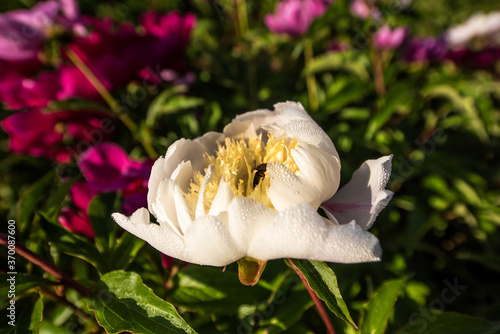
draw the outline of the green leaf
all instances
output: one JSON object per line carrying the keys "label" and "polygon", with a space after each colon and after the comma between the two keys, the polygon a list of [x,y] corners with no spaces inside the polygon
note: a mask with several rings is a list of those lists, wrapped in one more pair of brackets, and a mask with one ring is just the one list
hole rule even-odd
{"label": "green leaf", "polygon": [[94,240],[97,248],[101,253],[106,255],[113,246],[115,242],[116,225],[110,216],[115,211],[116,193],[109,193],[107,194],[99,194],[92,199],[88,207],[87,211],[95,236]]}
{"label": "green leaf", "polygon": [[479,113],[475,105],[475,99],[470,96],[463,96],[451,85],[442,84],[442,85],[433,86],[428,88],[424,92],[425,96],[429,98],[440,97],[449,100],[453,105],[453,107],[463,112],[468,121],[467,122],[468,126],[472,129],[483,142],[487,142],[489,140],[485,126],[479,115]]}
{"label": "green leaf", "polygon": [[130,233],[124,233],[122,237],[117,241],[115,242],[115,246],[113,250],[112,259],[111,264],[113,269],[125,269],[133,260],[139,251],[145,243],[143,240],[135,236]]}
{"label": "green leaf", "polygon": [[82,259],[91,264],[100,271],[103,272],[107,271],[108,267],[102,255],[91,241],[87,238],[73,233],[60,226],[57,221],[46,216],[46,214],[42,212],[38,212],[41,218],[39,221],[42,228],[45,233],[50,236],[52,245],[57,249],[62,252]]}
{"label": "green leaf", "polygon": [[64,100],[58,100],[50,101],[46,107],[42,109],[42,113],[50,113],[64,111],[79,111],[77,112],[88,111],[95,112],[96,110],[102,112],[106,112],[111,115],[109,108],[101,104],[95,102],[80,98],[72,98]]}
{"label": "green leaf", "polygon": [[87,298],[87,304],[89,308],[94,311],[98,323],[109,333],[118,333],[125,331],[136,333],[195,333],[195,331],[185,322],[172,305],[156,296],[150,288],[144,285],[139,275],[133,272],[116,271],[105,274],[101,278],[103,289],[97,293]]}
{"label": "green leaf", "polygon": [[51,187],[54,181],[54,173],[55,172],[51,171],[44,176],[30,187],[24,195],[19,202],[19,214],[17,220],[19,228],[22,230],[26,229],[29,225],[31,218],[39,201],[43,198],[43,194],[47,193]]}
{"label": "green leaf", "polygon": [[32,295],[15,301],[15,303],[8,306],[14,308],[11,310],[4,308],[0,313],[2,320],[0,324],[0,333],[7,334],[24,334],[37,333],[39,324],[42,321],[43,305],[42,295]]}
{"label": "green leaf", "polygon": [[366,131],[365,137],[367,140],[371,140],[377,131],[397,112],[401,110],[409,111],[412,103],[415,99],[416,92],[414,86],[410,83],[402,83],[388,92],[387,96],[383,99],[383,104],[379,111],[371,118]]}
{"label": "green leaf", "polygon": [[402,278],[396,279],[386,281],[374,294],[368,303],[365,309],[365,313],[360,328],[361,334],[370,333],[372,334],[385,333],[386,326],[389,318],[393,312],[396,301],[406,285],[407,279],[406,277]]}
{"label": "green leaf", "polygon": [[366,56],[355,51],[347,51],[345,52],[332,52],[317,56],[304,70],[302,74],[305,75],[331,70],[343,70],[356,75],[362,80],[366,82],[369,78],[368,68],[369,62]]}
{"label": "green leaf", "polygon": [[165,114],[172,114],[180,111],[189,109],[194,108],[200,106],[204,104],[204,100],[201,98],[193,97],[182,95],[176,95],[178,90],[171,89],[167,89],[158,95],[151,103],[147,111],[146,123],[148,126],[152,126],[158,117]]}
{"label": "green leaf", "polygon": [[0,121],[2,121],[7,118],[15,114],[28,111],[34,108],[35,107],[29,107],[27,108],[20,109],[14,110],[7,110],[1,109],[0,112]]}
{"label": "green leaf", "polygon": [[57,218],[60,214],[65,199],[74,183],[81,178],[82,174],[79,174],[68,181],[62,184],[50,194],[44,206],[43,210],[47,217],[49,217],[53,220]]}
{"label": "green leaf", "polygon": [[482,318],[450,312],[435,313],[431,312],[425,316],[420,316],[414,320],[397,332],[399,334],[418,334],[422,333],[431,334],[439,334],[443,333],[450,334],[461,334],[465,333],[470,334],[489,334],[498,333],[500,330],[500,322],[492,322]]}
{"label": "green leaf", "polygon": [[341,295],[336,276],[332,269],[325,263],[321,261],[302,260],[292,259],[293,264],[299,269],[306,279],[311,289],[316,292],[319,298],[323,300],[331,311],[338,317],[353,326],[357,328]]}
{"label": "green leaf", "polygon": [[251,304],[268,300],[269,292],[258,285],[251,287],[245,286],[240,283],[236,273],[229,271],[222,272],[221,269],[192,265],[183,269],[175,276],[174,281],[175,288],[170,291],[170,296],[174,302],[186,308],[198,311],[204,313],[211,313],[234,314],[240,304]]}
{"label": "green leaf", "polygon": [[31,314],[31,319],[30,323],[29,328],[31,332],[36,333],[38,332],[40,322],[42,321],[43,315],[43,296],[39,294],[39,297],[35,303],[34,308],[33,306],[33,311]]}
{"label": "green leaf", "polygon": [[[10,286],[9,281],[6,280],[12,277],[10,276],[15,276],[15,294],[18,298],[29,290],[39,286],[46,286],[54,284],[54,282],[45,279],[41,277],[20,273],[13,275],[2,273],[0,275],[0,282],[7,282],[7,284],[2,284],[0,287],[0,296],[8,297]],[[0,301],[0,308],[5,308],[9,302],[9,298],[2,298]]]}
{"label": "green leaf", "polygon": [[[277,310],[269,321],[269,327],[262,331],[269,334],[276,334],[286,330],[289,328],[302,318],[303,313],[315,304],[307,291],[308,290],[299,290],[292,293],[289,298],[284,301],[281,305],[277,305]],[[275,303],[271,305],[277,304]]]}

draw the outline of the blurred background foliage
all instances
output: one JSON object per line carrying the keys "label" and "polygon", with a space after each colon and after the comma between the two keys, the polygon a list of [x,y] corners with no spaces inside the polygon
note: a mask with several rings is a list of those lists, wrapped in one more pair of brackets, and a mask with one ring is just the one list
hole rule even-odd
{"label": "blurred background foliage", "polygon": [[[349,1],[336,0],[322,17],[317,18],[304,36],[295,38],[272,33],[263,23],[263,17],[274,10],[277,1],[246,1],[246,24],[234,1],[158,1],[106,1],[80,0],[82,14],[138,24],[140,15],[149,10],[164,12],[174,10],[194,13],[197,19],[186,54],[189,71],[197,78],[187,89],[163,83],[148,91],[146,98],[136,99],[141,83],[134,81],[112,93],[138,103],[128,114],[139,126],[140,135],[149,138],[157,152],[162,155],[170,144],[181,137],[193,138],[208,131],[221,130],[236,114],[259,108],[271,108],[274,103],[287,100],[300,101],[333,140],[342,158],[342,185],[364,160],[393,153],[393,171],[389,187],[396,192],[393,200],[378,218],[372,230],[380,240],[385,253],[381,263],[348,265],[328,264],[337,274],[343,297],[355,322],[361,325],[378,308],[376,291],[390,299],[382,289],[390,282],[395,304],[388,306],[388,332],[392,334],[419,316],[435,317],[429,310],[444,305],[442,311],[460,313],[500,322],[500,102],[499,61],[491,69],[480,69],[446,60],[415,62],[402,62],[400,49],[385,52],[382,67],[385,92],[377,92],[372,37],[379,25],[361,20],[349,12]],[[280,260],[270,261],[258,286],[251,288],[240,285],[236,276],[236,265],[229,266],[223,274],[219,268],[174,265],[176,273],[163,268],[159,254],[148,245],[116,228],[107,217],[118,208],[119,195],[101,195],[89,209],[95,219],[107,220],[118,241],[107,248],[100,248],[98,241],[71,233],[57,225],[56,218],[69,188],[62,190],[62,181],[79,175],[77,168],[66,168],[47,159],[10,153],[6,142],[9,135],[2,133],[0,176],[1,216],[16,220],[19,230],[17,241],[42,257],[50,259],[75,279],[92,288],[102,274],[118,269],[137,272],[156,295],[174,304],[183,318],[199,333],[259,332],[322,333],[324,326],[304,288],[293,279],[295,273]],[[394,1],[380,1],[376,3],[390,26],[408,26],[415,36],[438,36],[451,26],[463,22],[475,12],[498,10],[498,3],[485,0],[408,1],[408,5],[394,10]],[[86,322],[63,303],[45,297],[41,333],[98,332],[95,324]],[[27,276],[24,288],[18,280],[18,292],[32,298],[35,286],[50,286],[51,276],[20,257],[18,267],[24,266],[31,276],[45,277],[48,281],[36,284]],[[147,156],[124,127],[118,124],[121,129],[114,139],[136,158]],[[31,7],[36,1],[8,1],[0,4],[0,11]],[[306,81],[312,74],[317,84],[317,107],[312,107]],[[446,282],[464,287],[451,302],[445,302],[443,290],[450,287]],[[331,315],[338,333],[353,333],[358,331]],[[64,297],[85,310],[85,301],[75,292],[69,289]],[[303,53],[309,42],[315,58],[305,63]],[[330,50],[332,43],[344,43],[350,46],[342,52]],[[108,203],[103,210],[98,203]],[[283,295],[287,302],[278,302]]]}

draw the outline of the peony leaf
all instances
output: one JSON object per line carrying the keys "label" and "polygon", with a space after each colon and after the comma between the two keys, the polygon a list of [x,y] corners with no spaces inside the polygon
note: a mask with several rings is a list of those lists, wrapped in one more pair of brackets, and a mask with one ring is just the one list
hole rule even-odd
{"label": "peony leaf", "polygon": [[0,315],[3,321],[0,324],[0,333],[7,334],[38,333],[39,324],[42,320],[43,312],[43,297],[38,294],[34,294],[25,298],[19,299],[15,301],[15,304],[10,304],[9,307],[14,307],[13,311],[6,308],[2,309]]}
{"label": "peony leaf", "polygon": [[44,206],[43,210],[46,216],[54,220],[59,216],[64,203],[64,200],[68,194],[71,188],[75,183],[77,181],[82,177],[82,173],[65,182],[61,184],[49,195],[47,200]]}
{"label": "peony leaf", "polygon": [[0,121],[1,121],[15,114],[16,114],[28,111],[33,109],[36,107],[29,107],[21,109],[13,110],[4,110],[4,109],[0,107]]}
{"label": "peony leaf", "polygon": [[417,318],[397,332],[399,334],[414,334],[418,333],[435,334],[445,333],[450,334],[460,334],[464,333],[475,334],[489,334],[498,333],[500,330],[500,322],[492,322],[482,318],[465,315],[451,312],[444,312],[442,313],[431,313]]}
{"label": "peony leaf", "polygon": [[175,288],[170,291],[169,295],[174,302],[189,310],[195,310],[204,313],[234,314],[240,305],[245,304],[251,304],[265,302],[269,296],[269,292],[259,285],[252,287],[245,286],[238,283],[238,278],[237,273],[227,270],[223,273],[220,268],[203,267],[195,265],[191,265],[181,270],[174,278],[174,284]]}
{"label": "peony leaf", "polygon": [[115,271],[106,274],[101,277],[102,290],[92,296],[87,298],[87,304],[90,310],[94,311],[98,323],[109,333],[119,333],[123,331],[135,333],[196,333],[184,320],[178,313],[173,305],[156,296],[150,288],[143,284],[141,278],[138,274],[131,272],[119,271]]}
{"label": "peony leaf", "polygon": [[116,242],[115,238],[116,226],[111,217],[111,214],[115,211],[116,193],[111,193],[109,194],[99,194],[92,199],[88,207],[87,211],[95,236],[95,240],[96,246],[102,254],[106,254],[113,246]]}
{"label": "peony leaf", "polygon": [[105,260],[100,252],[96,248],[94,244],[89,242],[89,238],[71,232],[63,228],[55,219],[48,217],[44,212],[38,212],[41,219],[38,221],[45,233],[51,237],[51,244],[61,252],[80,258],[86,261],[102,272],[106,272],[108,269]]}
{"label": "peony leaf", "polygon": [[44,176],[35,183],[29,187],[27,191],[24,195],[19,202],[19,212],[17,221],[19,229],[22,231],[27,230],[32,230],[28,226],[31,221],[33,214],[38,203],[43,197],[43,194],[46,194],[52,186],[54,182],[54,173],[55,172],[51,171]]}
{"label": "peony leaf", "polygon": [[181,95],[176,95],[178,90],[171,89],[167,89],[158,95],[151,103],[147,111],[146,123],[148,126],[152,126],[158,117],[164,114],[171,114],[176,113],[180,111],[189,109],[197,107],[203,105],[204,100],[200,98]]}
{"label": "peony leaf", "polygon": [[[38,276],[35,276],[22,273],[15,274],[15,293],[17,297],[21,296],[25,293],[34,288],[40,286],[45,286],[52,285],[55,283]],[[9,281],[7,281],[12,275],[5,273],[0,273],[0,281],[8,284],[3,284],[0,288],[0,295],[7,297],[9,292],[10,286]],[[0,301],[0,308],[4,308],[8,306],[9,300],[8,298],[2,298]]]}
{"label": "peony leaf", "polygon": [[331,311],[338,317],[356,328],[358,328],[351,317],[348,309],[341,295],[336,276],[332,269],[325,263],[321,261],[302,260],[292,259],[293,264],[299,269],[306,279],[311,289],[316,292],[319,298],[323,300]]}
{"label": "peony leaf", "polygon": [[389,318],[393,312],[396,301],[406,285],[407,279],[406,277],[403,278],[395,279],[384,282],[382,286],[376,291],[366,307],[366,311],[360,327],[362,334],[368,333],[372,334],[381,333],[385,333],[386,326]]}
{"label": "peony leaf", "polygon": [[[263,324],[264,326],[268,326],[266,329],[268,334],[273,334],[280,333],[289,329],[293,325],[301,319],[305,311],[307,311],[310,307],[314,306],[314,302],[311,298],[306,289],[295,291],[287,298],[279,298],[283,300],[282,305],[278,305],[275,313],[269,321]],[[272,305],[278,304],[276,301]]]}

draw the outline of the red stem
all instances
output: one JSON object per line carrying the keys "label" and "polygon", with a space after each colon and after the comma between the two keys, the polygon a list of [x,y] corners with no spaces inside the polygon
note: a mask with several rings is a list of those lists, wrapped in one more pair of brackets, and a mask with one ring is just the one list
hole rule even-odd
{"label": "red stem", "polygon": [[296,267],[291,259],[287,259],[291,266],[295,271],[307,289],[316,306],[325,325],[329,334],[335,334],[335,331],[329,318],[328,315],[323,306],[322,303],[316,294],[311,288],[307,280],[299,269]]}
{"label": "red stem", "polygon": [[[52,263],[40,257],[39,256],[23,246],[17,243],[15,245],[15,253],[25,258],[29,261],[38,266],[53,276],[61,283],[74,289],[84,296],[88,295],[92,292],[74,280],[68,275],[63,272],[59,269]],[[5,234],[0,234],[0,244],[1,244],[7,247],[8,245],[8,238]]]}

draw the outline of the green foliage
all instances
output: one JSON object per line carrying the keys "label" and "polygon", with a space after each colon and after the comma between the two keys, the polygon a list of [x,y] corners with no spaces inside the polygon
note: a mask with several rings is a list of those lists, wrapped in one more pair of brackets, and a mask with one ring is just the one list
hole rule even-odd
{"label": "green foliage", "polygon": [[119,333],[123,331],[127,331],[145,333],[196,333],[179,315],[173,306],[155,295],[152,290],[143,284],[139,275],[135,273],[130,273],[122,271],[115,271],[102,276],[101,280],[104,284],[103,288],[95,295],[87,299],[89,309],[93,310],[100,325],[104,327],[108,333]]}
{"label": "green foliage", "polygon": [[[209,131],[219,131],[238,113],[261,108],[271,108],[274,103],[289,100],[300,101],[333,140],[342,161],[342,186],[364,160],[394,154],[390,188],[396,194],[370,230],[379,238],[385,254],[379,264],[326,264],[318,261],[292,260],[325,306],[337,333],[500,333],[500,102],[499,63],[489,68],[443,60],[409,63],[402,60],[402,49],[380,52],[381,72],[376,74],[377,51],[371,41],[379,22],[356,19],[349,11],[350,0],[335,0],[324,15],[316,19],[304,37],[292,37],[271,33],[264,24],[264,16],[273,11],[278,1],[244,1],[248,28],[241,26],[242,1],[145,1],[134,0],[107,2],[80,0],[82,13],[137,24],[145,10],[193,12],[198,18],[184,59],[197,80],[188,87],[170,83],[148,84],[133,80],[111,94],[137,127],[132,134],[115,116],[117,135],[108,139],[121,145],[133,158],[148,158],[138,138],[150,143],[161,156],[177,138],[193,139]],[[8,133],[0,132],[0,216],[15,220],[17,246],[26,248],[90,292],[84,295],[64,279],[55,278],[39,263],[16,253],[16,328],[5,323],[9,286],[0,287],[1,333],[53,333],[83,332],[186,333],[324,333],[325,325],[301,279],[280,260],[269,261],[258,283],[252,287],[240,285],[235,264],[223,269],[184,264],[177,260],[164,268],[158,251],[117,226],[109,215],[122,209],[124,193],[109,192],[94,196],[86,213],[96,236],[92,238],[71,232],[59,223],[61,208],[72,205],[68,195],[72,185],[83,178],[75,157],[63,164],[48,159],[17,154],[8,150]],[[440,36],[449,26],[465,21],[473,12],[497,10],[494,0],[414,2],[407,8],[394,7],[397,1],[381,0],[375,3],[384,15],[380,23],[410,28],[414,36]],[[65,110],[75,115],[92,110],[110,116],[111,112],[104,102],[75,98],[52,102],[42,111],[51,115]],[[33,0],[1,2],[1,11],[34,6]],[[307,87],[307,77],[315,78],[317,95],[316,111]],[[24,111],[0,109],[0,120]],[[336,42],[351,46],[344,52],[329,50]],[[310,44],[313,58],[306,62],[303,52]],[[381,74],[385,90],[376,87]],[[8,262],[2,245],[1,263]],[[480,48],[482,41],[475,41],[471,48]],[[2,272],[0,279],[4,282],[10,275]]]}
{"label": "green foliage", "polygon": [[335,273],[325,263],[320,261],[298,260],[292,260],[293,264],[299,269],[306,279],[311,288],[326,304],[330,310],[343,320],[352,326],[357,327],[351,317],[348,308],[343,299],[340,291]]}

